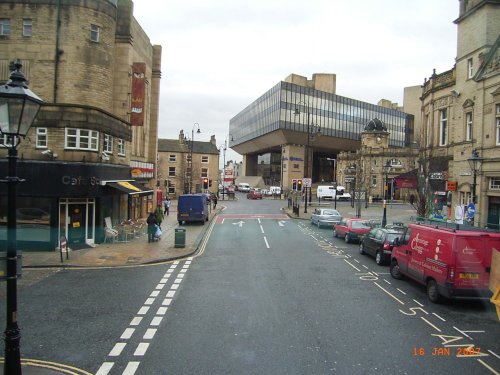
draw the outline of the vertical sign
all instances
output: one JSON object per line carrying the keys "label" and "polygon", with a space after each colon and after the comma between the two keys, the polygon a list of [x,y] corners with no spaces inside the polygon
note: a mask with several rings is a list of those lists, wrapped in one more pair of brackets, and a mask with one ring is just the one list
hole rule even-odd
{"label": "vertical sign", "polygon": [[131,125],[136,126],[144,126],[145,83],[146,63],[133,63],[132,68],[132,79],[131,102],[131,114],[130,121]]}

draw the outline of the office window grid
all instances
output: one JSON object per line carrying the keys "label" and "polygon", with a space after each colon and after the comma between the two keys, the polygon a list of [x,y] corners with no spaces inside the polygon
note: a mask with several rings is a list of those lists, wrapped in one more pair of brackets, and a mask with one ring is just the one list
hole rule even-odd
{"label": "office window grid", "polygon": [[74,149],[89,150],[98,151],[98,144],[99,134],[97,131],[93,131],[84,129],[66,128],[65,131],[65,148],[70,149]]}

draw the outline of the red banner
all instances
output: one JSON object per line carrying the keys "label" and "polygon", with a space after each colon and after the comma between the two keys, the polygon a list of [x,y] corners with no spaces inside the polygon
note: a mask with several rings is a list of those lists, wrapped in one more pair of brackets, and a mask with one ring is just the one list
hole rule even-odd
{"label": "red banner", "polygon": [[131,112],[130,121],[131,125],[136,126],[144,126],[145,88],[145,83],[146,63],[133,63],[132,68],[132,79],[131,102]]}

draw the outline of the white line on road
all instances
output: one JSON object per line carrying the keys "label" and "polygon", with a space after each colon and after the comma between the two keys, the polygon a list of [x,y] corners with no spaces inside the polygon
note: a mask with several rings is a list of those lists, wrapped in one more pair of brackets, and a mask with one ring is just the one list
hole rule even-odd
{"label": "white line on road", "polygon": [[414,299],[412,300],[421,307],[423,307],[425,306],[418,301]]}
{"label": "white line on road", "polygon": [[260,227],[260,229],[262,234],[264,234],[265,233],[263,228],[261,224]]}
{"label": "white line on road", "polygon": [[264,240],[266,244],[266,246],[269,250],[270,247],[266,237],[264,235]]}
{"label": "white line on road", "polygon": [[129,328],[125,329],[120,338],[123,339],[130,339],[133,334],[135,330],[135,328]]}
{"label": "white line on road", "polygon": [[493,352],[494,351],[488,350],[488,352],[489,352],[493,355],[499,359],[500,359],[500,356]]}
{"label": "white line on road", "polygon": [[123,375],[134,375],[137,370],[140,363],[141,362],[139,362],[132,361],[128,363],[125,369],[122,374]]}
{"label": "white line on road", "polygon": [[159,326],[163,318],[163,317],[159,316],[161,317],[154,317],[152,320],[150,325],[153,326]]}
{"label": "white line on road", "polygon": [[434,315],[438,318],[444,322],[446,322],[446,320],[437,314],[435,313],[431,313]]}
{"label": "white line on road", "polygon": [[356,259],[354,259],[355,262],[359,264],[360,262]]}
{"label": "white line on road", "polygon": [[149,306],[145,306],[141,307],[141,308],[138,313],[138,315],[144,315],[148,312],[149,308]]}
{"label": "white line on road", "polygon": [[123,343],[119,342],[121,343],[116,343],[112,350],[110,351],[109,356],[119,356],[122,352],[126,345],[126,343]]}
{"label": "white line on road", "polygon": [[139,344],[134,353],[134,356],[143,356],[146,352],[149,346],[149,343],[139,343]]}
{"label": "white line on road", "polygon": [[171,303],[172,299],[168,298],[165,298],[163,302],[162,303],[163,306],[169,306]]}
{"label": "white line on road", "polygon": [[155,299],[153,298],[148,298],[145,302],[144,304],[146,305],[150,305],[153,304],[153,303]]}
{"label": "white line on road", "polygon": [[107,375],[113,366],[114,364],[114,362],[104,362],[101,366],[96,375]]}
{"label": "white line on road", "polygon": [[139,325],[142,320],[142,317],[134,317],[131,322],[130,324],[131,326],[135,326]]}
{"label": "white line on road", "polygon": [[406,293],[400,289],[398,287],[397,290],[404,295],[406,295]]}
{"label": "white line on road", "polygon": [[362,265],[365,269],[369,269],[367,266],[362,264]]}
{"label": "white line on road", "polygon": [[156,287],[155,289],[158,290],[160,290],[164,288],[165,284],[166,283],[159,283]]}
{"label": "white line on road", "polygon": [[157,331],[157,329],[149,328],[145,333],[143,337],[143,339],[150,340],[148,339],[153,339],[154,336]]}
{"label": "white line on road", "polygon": [[496,375],[500,375],[500,373],[498,372],[490,366],[480,359],[477,359],[478,363],[479,362],[494,374]]}
{"label": "white line on road", "polygon": [[182,282],[182,278],[176,278],[174,282],[174,284],[178,284]]}
{"label": "white line on road", "polygon": [[390,285],[391,285],[391,282],[387,281],[389,280],[383,279],[382,278],[383,281]]}
{"label": "white line on road", "polygon": [[343,260],[353,268],[358,271],[362,271],[359,269],[354,265],[345,259]]}
{"label": "white line on road", "polygon": [[374,282],[374,284],[390,296],[398,302],[403,305],[405,305],[405,303],[400,300],[395,296],[388,291],[376,282]]}
{"label": "white line on road", "polygon": [[159,295],[160,291],[159,290],[155,290],[151,292],[150,297],[157,297]]}
{"label": "white line on road", "polygon": [[179,285],[180,284],[174,284],[171,286],[171,290],[175,290],[178,289]]}
{"label": "white line on road", "polygon": [[167,292],[166,297],[169,298],[173,298],[175,294],[175,291],[171,290]]}
{"label": "white line on road", "polygon": [[156,315],[165,315],[168,309],[167,307],[160,307],[157,311]]}
{"label": "white line on road", "polygon": [[425,318],[424,317],[420,317],[420,318],[432,327],[439,332],[442,332],[438,327],[433,324]]}

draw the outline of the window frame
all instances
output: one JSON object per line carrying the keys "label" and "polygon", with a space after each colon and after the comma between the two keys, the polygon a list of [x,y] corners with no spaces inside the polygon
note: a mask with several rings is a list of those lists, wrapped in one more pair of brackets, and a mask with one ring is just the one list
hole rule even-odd
{"label": "window frame", "polygon": [[439,146],[445,146],[447,145],[448,135],[448,108],[444,108],[439,110]]}
{"label": "window frame", "polygon": [[207,155],[202,155],[201,158],[201,163],[208,164],[209,162],[209,156]]}
{"label": "window frame", "polygon": [[174,166],[169,166],[168,169],[168,177],[176,177],[176,167]]}
{"label": "window frame", "polygon": [[169,154],[169,158],[168,161],[170,162],[174,162],[178,161],[176,159],[176,154]]}
{"label": "window frame", "polygon": [[[98,151],[99,139],[99,132],[95,130],[84,129],[76,128],[65,128],[65,137],[64,148],[70,150],[96,151]],[[82,147],[82,140],[86,139],[88,140],[88,147]],[[69,141],[70,137],[74,139],[75,146],[70,146]],[[84,132],[88,132],[88,135],[83,135]],[[75,131],[75,134],[70,134],[68,133]]]}
{"label": "window frame", "polygon": [[99,43],[100,41],[100,26],[99,26],[95,24],[90,24],[90,41],[95,43]]}
{"label": "window frame", "polygon": [[473,70],[473,59],[472,57],[468,59],[467,60],[467,79],[472,79],[474,75]]}
{"label": "window frame", "polygon": [[0,36],[9,36],[11,33],[11,25],[10,18],[0,18]]}
{"label": "window frame", "polygon": [[469,111],[465,113],[465,133],[466,131],[465,137],[466,141],[472,141],[473,121],[473,112],[471,111]]}
{"label": "window frame", "polygon": [[125,156],[126,154],[126,147],[124,139],[120,138],[117,138],[117,144],[118,152],[117,152],[119,156]]}
{"label": "window frame", "polygon": [[209,176],[209,168],[201,168],[200,177],[203,178],[208,178]]}
{"label": "window frame", "polygon": [[[40,149],[47,149],[48,147],[48,129],[45,127],[37,127],[35,133],[35,148]],[[44,144],[41,143],[45,142],[44,143]]]}
{"label": "window frame", "polygon": [[500,177],[490,177],[489,185],[489,189],[491,190],[500,191]]}
{"label": "window frame", "polygon": [[108,134],[104,134],[103,141],[103,151],[104,151],[109,154],[113,154],[113,136],[112,136]]}
{"label": "window frame", "polygon": [[24,20],[23,18],[22,31],[22,36],[25,37],[32,37],[33,33],[33,23],[32,19],[26,18]]}

